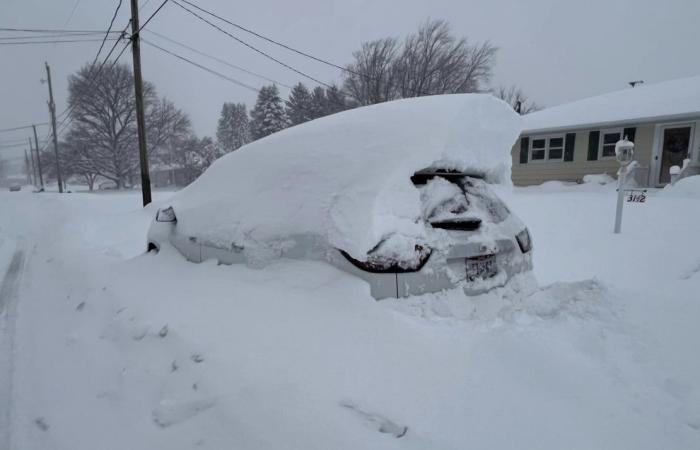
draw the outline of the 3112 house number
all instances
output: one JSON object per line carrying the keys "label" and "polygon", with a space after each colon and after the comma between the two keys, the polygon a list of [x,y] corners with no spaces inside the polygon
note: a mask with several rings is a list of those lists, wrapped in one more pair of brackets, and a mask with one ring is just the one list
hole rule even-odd
{"label": "3112 house number", "polygon": [[637,203],[646,203],[646,190],[627,190],[626,193],[626,202]]}

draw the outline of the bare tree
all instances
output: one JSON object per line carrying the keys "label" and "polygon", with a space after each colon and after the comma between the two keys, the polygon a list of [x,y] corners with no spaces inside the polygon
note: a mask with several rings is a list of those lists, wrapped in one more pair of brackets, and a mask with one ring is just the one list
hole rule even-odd
{"label": "bare tree", "polygon": [[171,102],[166,99],[161,99],[158,103],[154,104],[147,117],[148,141],[149,159],[154,162],[174,168],[177,148],[180,145],[192,135],[191,127],[191,123],[187,115],[179,109]]}
{"label": "bare tree", "polygon": [[386,38],[362,44],[362,49],[353,53],[354,62],[347,66],[348,74],[344,81],[344,88],[350,98],[361,105],[367,105],[384,102],[396,98],[394,74],[393,66],[399,50],[398,41],[394,38]]}
{"label": "bare tree", "polygon": [[[72,126],[70,132],[71,136],[86,152],[85,157],[89,159],[96,173],[115,182],[118,188],[123,186],[137,171],[139,163],[136,124],[136,110],[133,92],[133,79],[130,69],[125,65],[117,65],[113,67],[104,67],[102,71],[91,65],[86,65],[75,74],[69,78],[69,97],[68,102],[71,108]],[[144,83],[144,99],[148,117],[152,117],[152,111],[157,102],[155,89],[151,83]]]}
{"label": "bare tree", "polygon": [[[74,134],[68,133],[65,140],[60,144],[60,165],[64,182],[73,177],[79,177],[87,184],[90,191],[94,190],[94,184],[98,177],[97,171],[93,164],[93,160],[90,156],[89,151],[89,146],[83,142],[76,140]],[[54,151],[50,149],[46,149],[42,154],[41,159],[47,164],[43,175],[48,179],[56,180],[56,172],[55,155]]]}
{"label": "bare tree", "polygon": [[427,20],[419,29],[417,33],[408,36],[405,40],[401,54],[394,64],[395,79],[399,96],[404,98],[428,95],[473,92],[478,91],[481,85],[489,81],[497,48],[487,42],[470,45],[466,38],[458,39],[452,34],[448,23],[443,20]]}
{"label": "bare tree", "polygon": [[517,112],[522,115],[542,109],[538,104],[528,99],[524,92],[518,87],[514,85],[508,87],[501,86],[497,90],[493,91],[493,95],[509,104]]}

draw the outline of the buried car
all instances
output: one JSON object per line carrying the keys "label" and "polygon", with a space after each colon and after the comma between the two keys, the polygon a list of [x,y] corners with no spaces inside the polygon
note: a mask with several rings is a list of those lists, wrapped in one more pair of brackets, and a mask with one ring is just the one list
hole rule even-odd
{"label": "buried car", "polygon": [[532,247],[529,231],[495,194],[492,186],[510,183],[510,148],[520,132],[520,119],[507,104],[486,94],[464,94],[401,100],[343,112],[287,129],[245,146],[217,160],[199,179],[173,197],[170,204],[158,210],[148,233],[148,250],[158,250],[169,244],[194,263],[214,258],[225,264],[243,263],[260,267],[279,257],[322,260],[367,281],[373,298],[404,297],[460,287],[468,294],[477,294],[507,283],[515,274],[530,271]]}

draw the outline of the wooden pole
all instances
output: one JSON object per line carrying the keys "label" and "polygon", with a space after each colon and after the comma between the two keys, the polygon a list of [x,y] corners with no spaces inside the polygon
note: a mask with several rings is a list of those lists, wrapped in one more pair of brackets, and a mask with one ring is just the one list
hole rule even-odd
{"label": "wooden pole", "polygon": [[[57,132],[55,110],[55,105],[53,97],[52,86],[52,82],[51,77],[50,68],[47,62],[45,62],[49,92],[50,99],[49,102],[49,108],[51,116],[52,127],[53,131],[53,139],[55,155],[56,165],[56,170],[59,193],[63,193],[63,186],[60,168],[59,157]],[[37,146],[38,149],[38,143]]]}
{"label": "wooden pole", "polygon": [[152,202],[147,150],[145,118],[143,95],[143,84],[141,68],[140,45],[138,8],[138,0],[131,0],[131,8],[132,18],[131,22],[132,30],[132,37],[131,35],[133,61],[134,79],[138,134],[141,182],[143,207]]}

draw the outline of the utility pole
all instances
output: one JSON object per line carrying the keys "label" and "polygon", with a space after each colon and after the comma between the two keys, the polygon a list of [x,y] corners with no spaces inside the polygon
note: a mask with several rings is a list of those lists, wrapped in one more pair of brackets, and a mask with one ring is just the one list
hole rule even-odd
{"label": "utility pole", "polygon": [[143,207],[151,203],[151,194],[150,177],[148,163],[145,120],[143,97],[143,83],[141,70],[139,25],[138,6],[138,0],[131,0],[131,18],[132,34],[131,38],[132,46],[133,65],[138,133],[140,167]]}
{"label": "utility pole", "polygon": [[[63,187],[60,169],[58,146],[58,142],[55,111],[55,104],[53,98],[51,75],[49,66],[47,62],[45,62],[50,99],[49,102],[49,108],[51,116],[53,135],[53,139],[56,163],[56,170],[59,193],[63,193]],[[35,141],[36,139],[36,128],[35,131]],[[37,152],[38,150],[38,142],[37,144]]]}
{"label": "utility pole", "polygon": [[34,170],[33,165],[34,164],[30,164],[30,161],[26,150],[26,148],[24,152],[25,160],[25,166],[27,174],[28,181],[31,186],[33,183],[32,174]]}
{"label": "utility pole", "polygon": [[[42,169],[40,154],[39,150],[37,134],[35,125],[32,125],[33,127],[35,142],[35,149],[37,161],[37,165],[40,185],[39,186],[40,192],[44,192],[44,187]],[[29,138],[30,147],[31,149],[31,138]]]}

